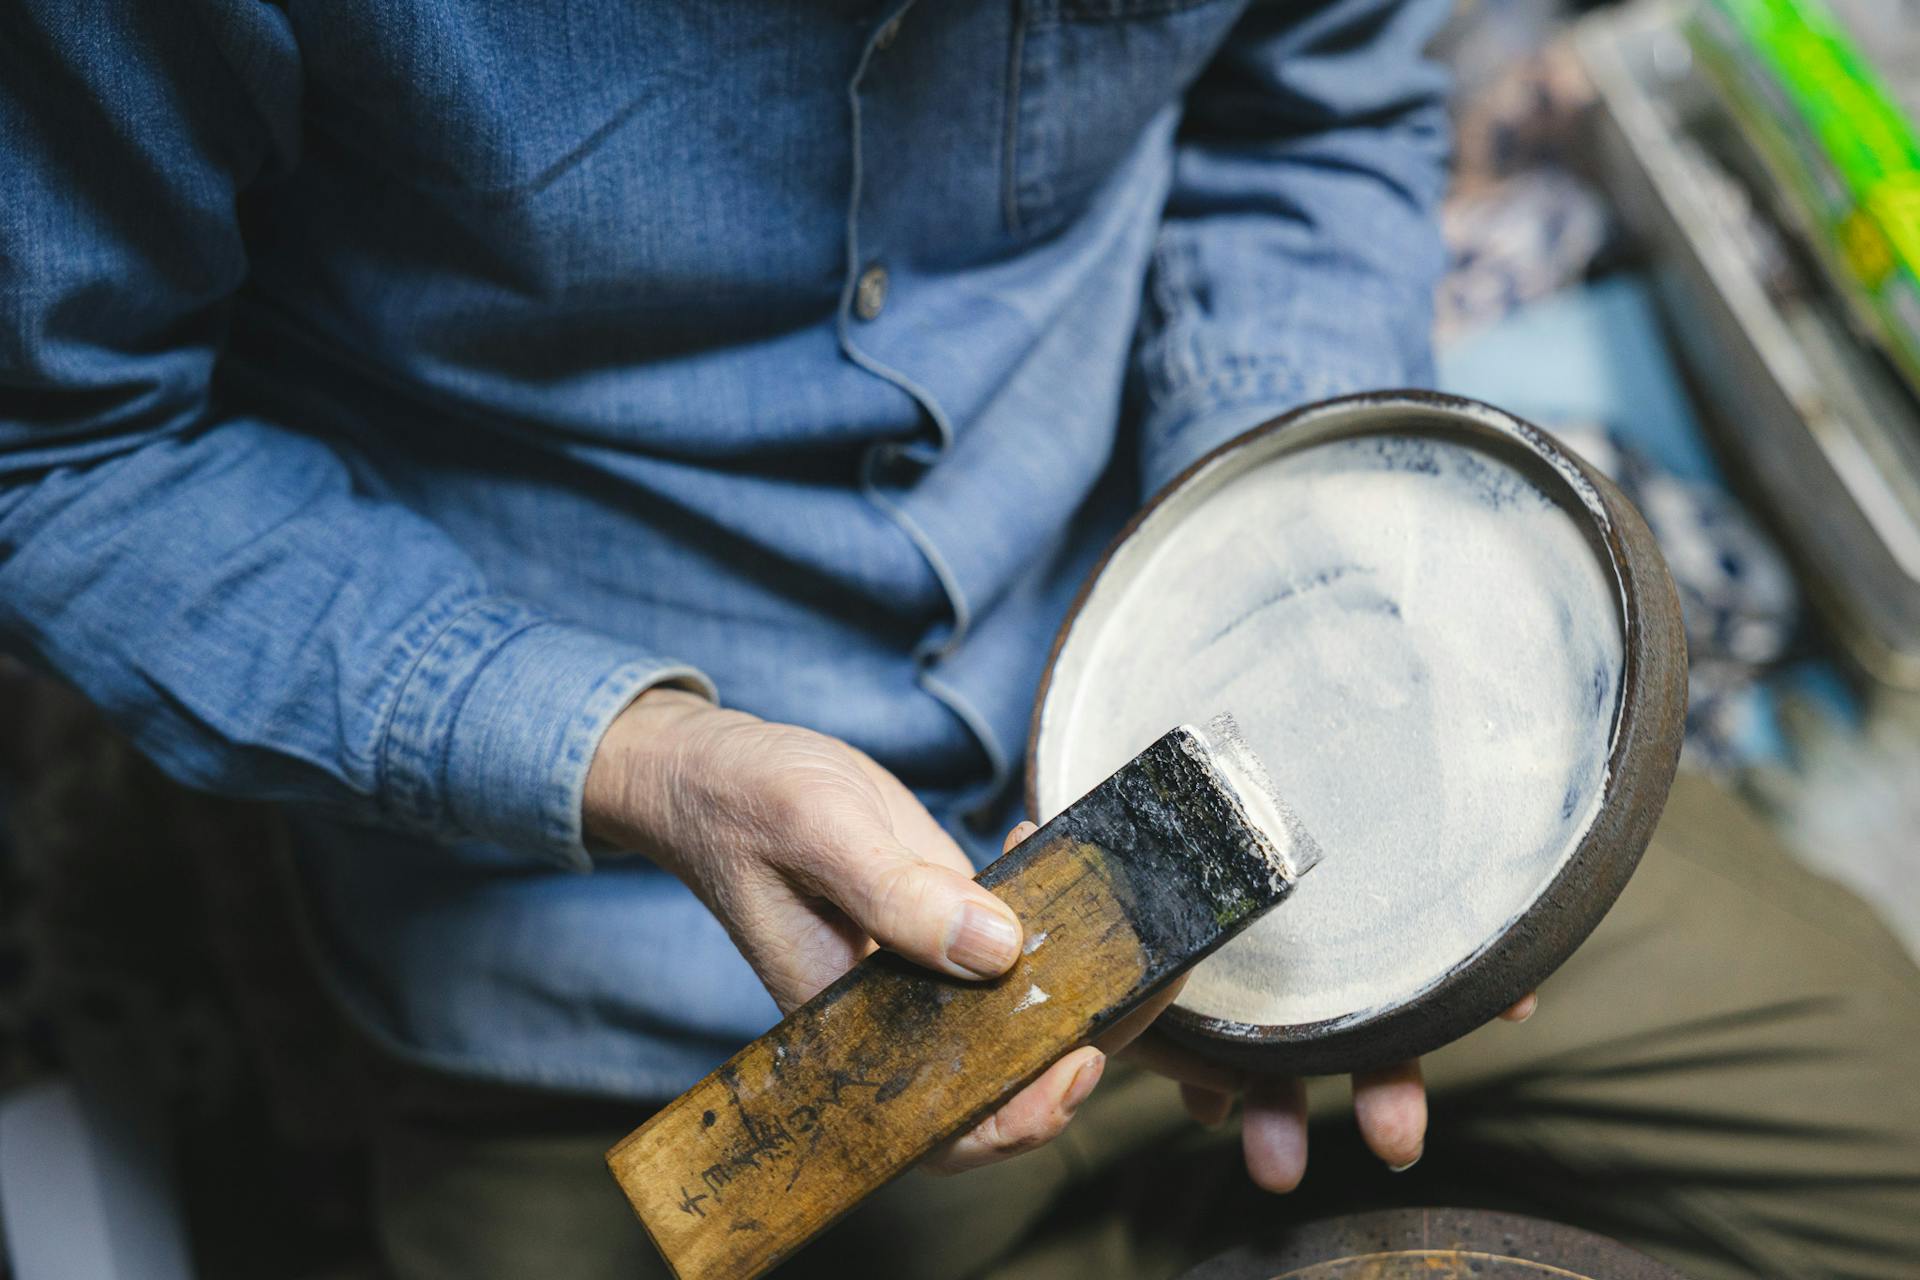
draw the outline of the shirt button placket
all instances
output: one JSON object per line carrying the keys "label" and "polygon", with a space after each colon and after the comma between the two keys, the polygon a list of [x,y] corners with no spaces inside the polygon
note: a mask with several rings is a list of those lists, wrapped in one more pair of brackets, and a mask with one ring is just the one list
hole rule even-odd
{"label": "shirt button placket", "polygon": [[[851,305],[853,317],[864,324],[877,320],[886,307],[891,283],[888,269],[877,260],[868,263],[855,280]],[[905,13],[903,6],[872,35],[869,57],[886,53],[897,40]],[[849,227],[849,234],[857,240],[859,193],[856,185],[854,208]],[[861,145],[857,104],[855,146]],[[857,77],[855,84],[856,92],[862,88]]]}

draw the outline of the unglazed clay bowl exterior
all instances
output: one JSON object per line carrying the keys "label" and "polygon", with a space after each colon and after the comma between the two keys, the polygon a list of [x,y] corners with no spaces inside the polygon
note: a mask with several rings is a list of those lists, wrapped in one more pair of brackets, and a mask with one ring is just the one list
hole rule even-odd
{"label": "unglazed clay bowl exterior", "polygon": [[[1306,406],[1243,434],[1207,455],[1150,499],[1115,539],[1080,591],[1058,634],[1036,701],[1027,766],[1027,809],[1041,822],[1074,799],[1067,763],[1097,729],[1076,725],[1074,710],[1104,676],[1093,659],[1133,635],[1109,620],[1140,613],[1125,595],[1173,533],[1230,483],[1256,468],[1295,465],[1307,450],[1351,440],[1388,450],[1404,440],[1433,441],[1452,456],[1464,449],[1507,471],[1572,520],[1599,573],[1581,573],[1604,587],[1613,607],[1600,613],[1618,627],[1618,669],[1610,718],[1596,709],[1592,750],[1605,759],[1585,827],[1522,908],[1464,954],[1381,1008],[1280,1025],[1210,1016],[1176,1002],[1158,1022],[1158,1031],[1210,1059],[1240,1068],[1295,1074],[1346,1072],[1397,1063],[1438,1048],[1490,1020],[1547,978],[1586,939],[1625,886],[1652,834],[1677,767],[1686,702],[1686,651],[1678,599],[1670,575],[1641,516],[1610,481],[1547,433],[1486,404],[1422,391],[1389,391],[1350,396]],[[1470,876],[1430,886],[1434,894],[1474,894]],[[1286,800],[1290,761],[1267,759]],[[1230,711],[1245,722],[1262,709],[1228,705],[1194,712]],[[1273,645],[1286,644],[1285,623],[1275,623]],[[1128,744],[1102,741],[1093,754],[1109,753]],[[1136,697],[1120,686],[1100,694],[1104,698]],[[1343,856],[1316,830],[1329,860]]]}

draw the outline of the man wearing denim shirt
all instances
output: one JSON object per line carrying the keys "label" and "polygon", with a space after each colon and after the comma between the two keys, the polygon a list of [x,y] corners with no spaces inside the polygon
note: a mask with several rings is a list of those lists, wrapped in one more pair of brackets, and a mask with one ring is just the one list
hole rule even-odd
{"label": "man wearing denim shirt", "polygon": [[[347,1023],[398,1081],[374,1121],[378,1219],[388,1267],[402,1276],[644,1275],[657,1266],[597,1160],[605,1144],[843,969],[871,939],[955,974],[995,974],[1012,961],[1018,928],[964,873],[999,852],[1045,644],[1093,555],[1141,499],[1215,444],[1301,402],[1359,388],[1423,384],[1445,152],[1442,78],[1420,53],[1446,12],[1442,0],[731,3],[204,0],[180,6],[14,0],[0,54],[0,638],[85,691],[176,779],[282,805],[293,834],[301,929]],[[1784,1053],[1780,1018],[1754,1018],[1708,1090],[1741,1087],[1734,1061],[1791,1062],[1744,1086],[1769,1155],[1663,1146],[1677,1121],[1567,1083],[1608,1044],[1665,1099],[1681,1087],[1654,1060],[1756,989],[1724,983],[1771,898],[1713,930],[1690,920],[1665,945],[1708,949],[1670,994],[1568,996],[1532,1029],[1488,1031],[1434,1061],[1463,1102],[1448,1155],[1399,1180],[1340,1166],[1314,1180],[1325,1198],[1481,1200],[1588,1218],[1706,1271],[1751,1269],[1757,1256],[1833,1273],[1835,1216],[1857,1226],[1851,1259],[1885,1265],[1920,1173],[1879,1138],[1920,1133],[1913,1085],[1878,1056],[1840,1068]],[[1307,1107],[1297,1082],[1208,1077],[1154,1049],[1196,1116],[1217,1120],[1244,1084],[1244,1174],[1222,1183],[1227,1147],[1174,1132],[1164,1080],[1119,1072],[1064,1141],[987,1173],[897,1184],[814,1252],[850,1275],[1160,1274],[1224,1245],[1234,1214],[1293,1219],[1250,1197],[1300,1181]],[[1878,1044],[1920,1026],[1910,967],[1836,901],[1787,945],[1804,961],[1767,1006],[1817,999],[1842,978],[1809,955],[1850,932],[1886,974],[1877,1022],[1850,1006],[1805,1015],[1792,1044]],[[1084,1048],[936,1158],[942,1168],[980,1166],[1059,1136],[1105,1066]],[[1397,1168],[1421,1156],[1426,1109],[1413,1065],[1355,1082],[1360,1142],[1322,1143]],[[1148,1179],[1075,1213],[1069,1190],[1151,1153],[1211,1196],[1197,1208]],[[1811,1222],[1749,1176],[1837,1161],[1860,1178],[1819,1184],[1828,1215]],[[1847,1146],[1815,1092],[1850,1079],[1876,1099],[1872,1139]],[[1616,917],[1644,923],[1689,872],[1659,847]],[[468,1098],[454,1128],[405,1099]],[[1642,941],[1643,982],[1685,961]],[[1779,1136],[1795,1107],[1811,1116],[1799,1147]]]}

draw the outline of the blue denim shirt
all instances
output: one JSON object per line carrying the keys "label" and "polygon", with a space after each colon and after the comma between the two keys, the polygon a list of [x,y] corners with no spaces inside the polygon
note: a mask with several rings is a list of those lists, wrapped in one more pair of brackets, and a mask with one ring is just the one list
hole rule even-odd
{"label": "blue denim shirt", "polygon": [[668,680],[851,740],[902,776],[982,859],[996,850],[1043,655],[1077,579],[1137,499],[1229,434],[1311,397],[1428,380],[1429,291],[1442,259],[1431,214],[1443,181],[1442,80],[1421,56],[1446,0],[1097,0],[653,3],[637,0],[24,1],[0,33],[0,639],[85,690],[168,772],[192,785],[284,803],[299,831],[298,888],[325,973],[364,1026],[403,1054],[481,1076],[647,1097],[678,1090],[775,1014],[719,927],[678,883],[640,860],[591,860],[579,833],[583,774],[604,726],[640,689]]}

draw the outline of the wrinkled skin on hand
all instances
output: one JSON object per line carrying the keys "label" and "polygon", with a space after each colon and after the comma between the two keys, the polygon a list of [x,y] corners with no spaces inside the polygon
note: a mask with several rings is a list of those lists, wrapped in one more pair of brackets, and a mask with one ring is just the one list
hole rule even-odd
{"label": "wrinkled skin on hand", "polygon": [[[685,882],[717,917],[784,1012],[806,1001],[879,945],[956,978],[987,979],[1003,973],[1020,957],[1020,923],[999,899],[973,882],[971,862],[906,787],[864,753],[827,735],[721,708],[692,693],[661,687],[643,694],[610,726],[589,769],[583,815],[588,838],[603,850],[641,853]],[[938,1150],[924,1165],[935,1173],[969,1170],[1039,1146],[1061,1134],[1100,1079],[1107,1055],[1127,1047],[1146,1065],[1179,1080],[1189,1111],[1204,1123],[1224,1122],[1236,1096],[1245,1094],[1244,1142],[1249,1171],[1260,1185],[1281,1192],[1297,1184],[1305,1167],[1304,1093],[1298,1080],[1248,1079],[1193,1058],[1154,1036],[1137,1039],[1178,992],[1177,982],[1094,1043],[1071,1050],[987,1119]],[[1354,1079],[1356,1109],[1367,1143],[1387,1163],[1402,1167],[1418,1157],[1425,1131],[1425,1100],[1416,1063]],[[1036,829],[1022,822],[1005,839],[1008,850]],[[1531,1013],[1531,996],[1504,1016]]]}

